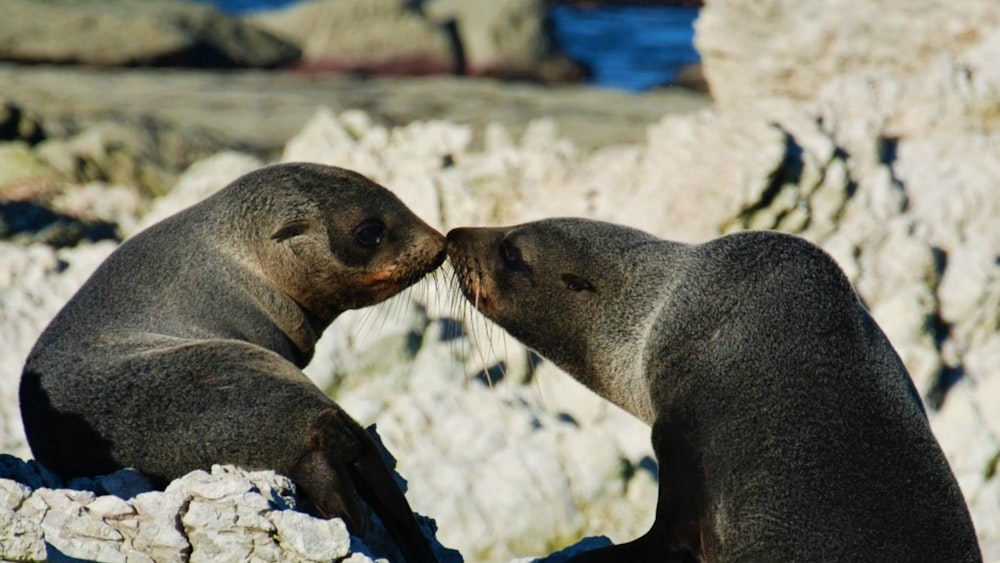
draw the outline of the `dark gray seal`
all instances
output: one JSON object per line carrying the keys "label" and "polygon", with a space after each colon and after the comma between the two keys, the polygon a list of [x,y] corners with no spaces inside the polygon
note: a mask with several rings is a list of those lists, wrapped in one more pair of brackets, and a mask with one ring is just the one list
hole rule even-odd
{"label": "dark gray seal", "polygon": [[659,465],[660,490],[655,523],[647,534],[630,543],[588,552],[573,561],[980,561],[981,557],[969,511],[903,364],[834,261],[818,247],[798,237],[771,232],[744,232],[694,246],[667,241],[627,227],[579,219],[552,219],[510,227],[451,230],[446,247],[463,292],[487,317],[602,396],[649,424]]}
{"label": "dark gray seal", "polygon": [[245,175],[211,197],[160,222],[125,242],[102,264],[46,328],[28,357],[20,384],[20,403],[27,439],[36,459],[63,477],[105,474],[122,467],[135,467],[161,484],[196,469],[224,462],[252,469],[274,469],[295,481],[308,509],[323,516],[343,516],[354,534],[363,535],[368,524],[367,503],[413,562],[434,560],[409,507],[372,437],[299,371],[311,359],[317,338],[340,313],[384,301],[423,277],[444,261],[443,236],[420,220],[391,192],[354,172],[315,164],[293,163],[266,167]]}

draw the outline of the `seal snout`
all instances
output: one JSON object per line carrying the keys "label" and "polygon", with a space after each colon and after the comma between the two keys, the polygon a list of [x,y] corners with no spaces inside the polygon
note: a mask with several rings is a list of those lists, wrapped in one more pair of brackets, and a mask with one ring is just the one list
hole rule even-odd
{"label": "seal snout", "polygon": [[438,231],[434,231],[430,238],[432,239],[428,246],[436,249],[435,253],[429,265],[428,272],[433,271],[440,267],[443,264],[447,257],[446,237]]}
{"label": "seal snout", "polygon": [[447,235],[445,246],[448,258],[454,269],[461,291],[474,306],[489,317],[495,312],[497,291],[492,262],[488,257],[493,255],[488,251],[503,235],[502,229],[462,227],[450,230]]}
{"label": "seal snout", "polygon": [[462,251],[462,248],[468,246],[474,236],[474,232],[479,229],[464,227],[450,229],[445,238],[445,249],[447,255],[453,257]]}

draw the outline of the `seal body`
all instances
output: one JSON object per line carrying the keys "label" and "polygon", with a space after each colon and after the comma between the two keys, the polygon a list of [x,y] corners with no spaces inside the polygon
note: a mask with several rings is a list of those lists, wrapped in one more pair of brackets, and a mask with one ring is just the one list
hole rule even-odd
{"label": "seal body", "polygon": [[694,246],[666,241],[627,227],[579,219],[552,219],[510,227],[451,230],[446,248],[464,294],[490,319],[593,390],[649,424],[659,465],[660,490],[654,526],[646,535],[629,543],[579,555],[581,561],[981,561],[972,521],[957,482],[929,426],[923,407],[903,364],[834,261],[819,248],[798,237],[771,232],[744,232]]}
{"label": "seal body", "polygon": [[310,510],[325,516],[343,516],[354,534],[363,535],[368,522],[366,504],[399,540],[411,561],[433,560],[404,497],[371,437],[302,373],[323,330],[343,311],[375,304],[403,290],[442,263],[444,237],[418,218],[388,190],[353,172],[321,165],[294,163],[266,167],[246,175],[209,198],[145,230],[122,244],[95,272],[45,329],[26,361],[19,390],[22,415],[28,441],[35,458],[64,477],[103,474],[122,467],[134,467],[161,483],[216,463],[230,463],[253,469],[273,469],[292,478]]}

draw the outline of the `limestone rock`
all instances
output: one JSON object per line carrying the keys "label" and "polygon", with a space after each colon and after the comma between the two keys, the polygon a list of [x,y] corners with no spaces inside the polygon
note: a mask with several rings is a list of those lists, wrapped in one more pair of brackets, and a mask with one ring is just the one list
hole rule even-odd
{"label": "limestone rock", "polygon": [[126,0],[81,3],[68,0],[37,2],[30,0],[3,0],[0,5],[7,16],[0,27],[0,60],[35,63],[95,65],[99,66],[150,65],[217,67],[275,67],[295,60],[299,54],[296,48],[260,30],[229,17],[208,6],[173,0],[142,1]]}
{"label": "limestone rock", "polygon": [[[888,29],[935,6],[945,10],[943,34],[904,38],[907,46],[959,42],[917,64],[889,52],[885,38],[869,37],[876,23],[859,24],[847,13],[831,45],[848,50],[848,38],[865,37],[880,63],[906,72],[865,67],[852,52],[831,51],[830,58],[848,63],[844,75],[825,59],[794,67],[785,86],[767,73],[787,68],[797,41],[826,28],[830,2],[782,7],[772,23],[752,18],[772,13],[773,3],[732,2],[733,40],[767,38],[760,77],[730,74],[732,99],[698,115],[672,116],[651,124],[643,141],[585,151],[565,140],[551,121],[535,121],[517,135],[496,123],[479,132],[458,122],[424,121],[392,127],[361,112],[319,110],[280,158],[317,161],[356,169],[395,191],[414,211],[440,230],[470,224],[508,224],[554,215],[578,215],[626,223],[678,241],[696,242],[734,230],[764,227],[796,233],[821,245],[836,259],[896,348],[928,403],[931,423],[963,488],[987,556],[1000,550],[996,460],[1000,449],[1000,336],[999,138],[994,117],[1000,46],[985,3],[967,13],[941,0],[927,0],[905,9],[880,1],[857,10],[862,15],[889,9]],[[542,555],[597,533],[624,542],[645,533],[655,509],[655,473],[648,428],[600,399],[484,321],[458,296],[448,268],[376,309],[344,313],[325,334],[306,373],[362,423],[376,422],[408,480],[411,505],[438,518],[441,537],[475,561]],[[0,488],[0,496],[20,504],[15,513],[41,526],[52,502],[70,515],[84,506],[117,530],[135,553],[167,560],[252,549],[264,559],[280,552],[292,558],[292,540],[276,546],[261,539],[261,531],[279,525],[260,510],[276,498],[237,487],[222,494],[208,493],[205,474],[165,493],[140,493],[124,506],[101,493],[60,501],[16,487]],[[0,243],[0,449],[27,455],[15,400],[20,366],[43,326],[114,245],[107,242],[57,250],[44,246]],[[127,235],[206,196],[264,161],[228,152],[192,165],[170,193],[154,200],[151,209],[119,207],[108,216],[137,215],[123,229]],[[114,536],[88,516],[78,516],[101,547]],[[960,29],[948,27],[952,21],[974,22],[976,31],[962,48]],[[795,13],[818,14],[801,31],[779,32],[789,22],[804,25]],[[709,2],[705,27],[726,8],[724,2]],[[294,557],[312,549],[304,527]],[[22,524],[25,549],[37,544],[29,524]],[[915,21],[904,36],[932,24]],[[142,523],[117,528],[113,520]]]}
{"label": "limestone rock", "polygon": [[269,518],[274,525],[276,532],[286,540],[288,549],[298,556],[304,559],[321,561],[345,557],[349,553],[350,539],[345,525],[342,520],[317,520],[302,513],[289,510],[273,512]]}
{"label": "limestone rock", "polygon": [[808,100],[831,79],[860,70],[872,69],[885,76],[906,76],[922,69],[933,59],[957,54],[980,41],[1000,24],[1000,6],[989,0],[927,0],[903,5],[891,0],[829,0],[801,3],[790,0],[707,0],[696,23],[696,47],[702,56],[704,71],[714,98],[725,107],[741,100],[788,96]]}
{"label": "limestone rock", "polygon": [[[229,466],[214,466],[211,472],[196,471],[172,482],[164,491],[133,489],[134,496],[122,497],[89,492],[112,483],[134,480],[135,473],[127,470],[94,479],[77,479],[66,486],[34,462],[25,462],[8,455],[0,455],[0,554],[5,560],[22,561],[61,557],[101,561],[215,561],[219,560],[298,561],[333,561],[349,556],[357,563],[371,562],[374,558],[360,539],[351,537],[341,519],[324,520],[295,511],[294,487],[289,480],[270,471],[249,472]],[[442,561],[456,562],[453,553],[436,544]],[[38,487],[43,481],[52,488]]]}

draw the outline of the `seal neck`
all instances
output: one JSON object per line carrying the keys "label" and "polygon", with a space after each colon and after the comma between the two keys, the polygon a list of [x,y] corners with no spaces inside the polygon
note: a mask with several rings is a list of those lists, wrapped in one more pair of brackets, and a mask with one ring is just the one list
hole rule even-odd
{"label": "seal neck", "polygon": [[645,242],[629,249],[625,256],[633,273],[629,278],[628,287],[619,292],[621,302],[607,304],[616,313],[607,318],[613,325],[599,329],[601,349],[592,351],[592,355],[602,360],[587,362],[588,367],[598,372],[587,374],[589,386],[601,395],[652,427],[657,415],[651,393],[657,371],[650,363],[649,347],[657,338],[657,322],[661,315],[669,314],[672,297],[682,275],[677,254],[685,252],[687,245],[670,241],[657,240]]}
{"label": "seal neck", "polygon": [[234,300],[230,326],[232,336],[272,350],[301,368],[311,362],[315,349],[315,344],[330,321],[325,321],[313,315],[267,281],[258,267],[240,261],[231,265],[226,275],[239,286],[241,296]]}

